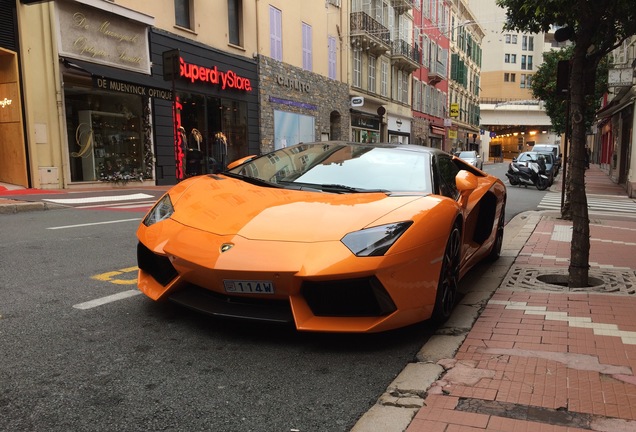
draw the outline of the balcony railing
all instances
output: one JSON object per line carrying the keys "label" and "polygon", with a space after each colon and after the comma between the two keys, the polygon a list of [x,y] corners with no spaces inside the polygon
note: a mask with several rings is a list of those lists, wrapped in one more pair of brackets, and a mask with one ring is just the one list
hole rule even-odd
{"label": "balcony railing", "polygon": [[368,49],[376,53],[381,53],[389,51],[391,45],[390,38],[390,33],[388,29],[365,12],[353,12],[350,16],[350,29],[352,41],[360,44],[363,48]]}
{"label": "balcony railing", "polygon": [[421,53],[417,46],[411,45],[403,40],[399,39],[392,42],[392,58],[398,66],[410,72],[417,70],[420,66],[421,60]]}
{"label": "balcony railing", "polygon": [[446,67],[443,63],[432,61],[429,68],[428,77],[430,84],[435,84],[443,80],[447,79],[447,72]]}
{"label": "balcony railing", "polygon": [[414,6],[414,0],[391,0],[391,5],[392,5],[394,9],[396,9],[399,14],[405,13],[408,10],[413,8]]}

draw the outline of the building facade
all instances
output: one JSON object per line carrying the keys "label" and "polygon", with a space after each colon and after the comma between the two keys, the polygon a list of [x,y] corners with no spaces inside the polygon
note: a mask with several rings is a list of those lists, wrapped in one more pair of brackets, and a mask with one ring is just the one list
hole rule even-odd
{"label": "building facade", "polygon": [[609,72],[608,80],[609,92],[605,97],[603,106],[597,113],[597,121],[593,129],[594,134],[590,136],[589,146],[592,150],[592,160],[606,167],[612,180],[618,184],[623,186],[630,197],[636,197],[636,152],[634,144],[636,137],[634,126],[636,122],[636,86],[633,81],[636,74],[636,36],[632,36],[612,53],[612,67]]}
{"label": "building facade", "polygon": [[[24,143],[28,156],[29,185],[43,188],[80,187],[139,181],[143,184],[172,184],[188,176],[218,170],[231,159],[259,152],[258,68],[253,53],[257,51],[256,36],[251,30],[255,25],[255,4],[236,0],[207,2],[162,0],[151,2],[91,0],[57,0],[32,4],[16,3],[23,69],[26,138]],[[205,16],[225,16],[210,27]]]}
{"label": "building facade", "polygon": [[420,50],[413,38],[413,12],[414,2],[410,0],[351,0],[351,8],[348,17],[348,32],[346,36],[348,55],[347,81],[350,86],[351,112],[351,140],[358,142],[385,142],[410,143],[412,126],[411,95],[411,75],[420,65]]}
{"label": "building facade", "polygon": [[346,15],[347,5],[335,0],[323,2],[300,2],[284,0],[274,0],[267,2],[258,2],[256,13],[258,17],[256,58],[258,62],[259,80],[259,109],[260,135],[259,152],[264,153],[301,142],[349,139],[350,107],[348,87],[344,79],[346,75],[346,59],[343,54],[342,32],[346,30]]}
{"label": "building facade", "polygon": [[451,5],[450,32],[450,64],[449,87],[449,116],[452,124],[449,134],[452,151],[475,150],[485,158],[486,153],[481,145],[480,122],[480,105],[482,62],[482,45],[484,37],[484,30],[466,1],[460,0],[452,0]]}
{"label": "building facade", "polygon": [[413,88],[412,106],[414,127],[413,134],[414,143],[450,151],[449,140],[446,135],[448,123],[448,96],[450,11],[450,3],[446,1],[433,1],[425,0],[417,3],[414,11],[415,35],[421,49],[421,65],[413,74],[412,84]]}

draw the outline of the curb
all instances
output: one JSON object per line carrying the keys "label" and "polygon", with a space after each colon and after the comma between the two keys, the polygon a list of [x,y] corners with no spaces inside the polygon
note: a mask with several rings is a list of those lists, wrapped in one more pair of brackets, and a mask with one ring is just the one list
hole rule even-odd
{"label": "curb", "polygon": [[66,207],[55,204],[52,204],[44,202],[19,202],[17,201],[13,203],[0,203],[0,214],[13,214],[25,212],[51,210],[60,209]]}

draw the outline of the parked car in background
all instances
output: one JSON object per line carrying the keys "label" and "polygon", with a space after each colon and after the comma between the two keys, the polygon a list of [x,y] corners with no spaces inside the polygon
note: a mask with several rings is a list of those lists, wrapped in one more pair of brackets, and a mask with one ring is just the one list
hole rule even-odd
{"label": "parked car in background", "polygon": [[556,164],[555,175],[557,174],[561,166],[561,155],[560,146],[556,144],[535,144],[531,151],[540,152],[549,152],[553,154],[554,158]]}
{"label": "parked car in background", "polygon": [[475,151],[463,151],[458,154],[459,158],[481,170],[482,168],[483,170],[483,162],[479,154]]}

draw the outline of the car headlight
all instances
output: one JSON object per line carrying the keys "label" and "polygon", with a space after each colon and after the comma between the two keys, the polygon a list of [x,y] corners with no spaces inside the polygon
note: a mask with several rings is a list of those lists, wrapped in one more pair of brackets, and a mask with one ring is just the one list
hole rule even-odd
{"label": "car headlight", "polygon": [[387,251],[408,228],[412,225],[413,221],[404,221],[365,229],[347,234],[342,238],[341,242],[357,256],[383,256]]}
{"label": "car headlight", "polygon": [[157,202],[148,214],[143,221],[143,225],[149,226],[166,219],[170,217],[174,213],[174,209],[169,195],[166,194]]}

